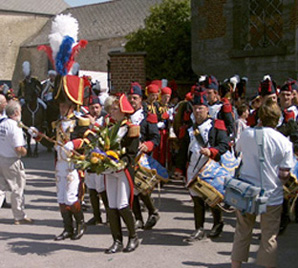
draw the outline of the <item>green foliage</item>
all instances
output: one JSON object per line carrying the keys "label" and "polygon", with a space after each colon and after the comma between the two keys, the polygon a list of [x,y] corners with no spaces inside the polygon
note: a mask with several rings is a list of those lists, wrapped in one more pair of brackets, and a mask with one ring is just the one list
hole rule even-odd
{"label": "green foliage", "polygon": [[125,47],[127,52],[145,51],[147,53],[146,60],[146,71],[149,79],[159,79],[163,78],[181,80],[193,80],[194,74],[191,68],[191,17],[190,0],[164,0],[162,3],[151,8],[151,14],[145,19],[145,28],[137,30],[126,37],[128,41]]}

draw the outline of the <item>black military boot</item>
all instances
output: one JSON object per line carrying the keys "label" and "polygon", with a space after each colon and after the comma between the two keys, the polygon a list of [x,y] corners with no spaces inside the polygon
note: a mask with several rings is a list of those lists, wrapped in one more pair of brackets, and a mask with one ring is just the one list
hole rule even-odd
{"label": "black military boot", "polygon": [[134,196],[133,203],[133,208],[132,208],[135,218],[135,229],[143,229],[144,227],[144,223],[142,215],[141,208],[138,196]]}
{"label": "black military boot", "polygon": [[63,232],[60,235],[56,236],[54,240],[56,241],[60,241],[65,239],[70,238],[73,236],[73,227],[72,212],[70,211],[61,212],[61,213],[63,220],[64,228]]}
{"label": "black military boot", "polygon": [[73,240],[77,240],[81,238],[85,232],[86,230],[86,225],[84,221],[84,216],[82,210],[81,210],[78,212],[73,213],[76,221],[76,228],[75,232],[72,237],[71,239]]}
{"label": "black military boot", "polygon": [[196,196],[192,196],[192,198],[194,205],[193,210],[194,214],[195,226],[195,230],[189,237],[184,240],[188,242],[193,242],[199,240],[201,240],[206,236],[205,231],[203,228],[205,219],[205,205],[204,200]]}
{"label": "black military boot", "polygon": [[104,205],[106,213],[106,221],[107,225],[109,223],[109,219],[108,215],[109,211],[108,200],[106,191],[102,191],[104,192],[100,192],[100,195]]}
{"label": "black military boot", "polygon": [[153,201],[149,194],[147,195],[142,195],[141,193],[140,197],[142,201],[143,201],[145,205],[148,210],[149,215],[147,220],[144,226],[144,227],[145,230],[149,230],[153,228],[156,224],[160,217],[158,211],[155,207],[153,203]]}
{"label": "black military boot", "polygon": [[216,207],[215,208],[211,208],[211,210],[213,217],[214,223],[212,228],[209,234],[208,235],[209,238],[215,238],[219,236],[222,233],[224,224],[222,218],[222,210]]}
{"label": "black military boot", "polygon": [[121,224],[119,211],[116,209],[109,209],[109,215],[108,213],[109,219],[110,227],[113,239],[114,242],[113,242],[112,246],[105,250],[106,255],[107,254],[110,254],[118,252],[121,252],[123,249],[122,237]]}
{"label": "black military boot", "polygon": [[189,237],[184,240],[188,242],[193,242],[195,241],[204,239],[206,234],[205,233],[204,229],[201,227],[197,229],[189,236]]}
{"label": "black military boot", "polygon": [[134,251],[138,246],[139,245],[139,241],[135,230],[134,220],[133,215],[131,210],[128,206],[120,210],[119,211],[119,212],[125,223],[127,227],[129,235],[129,239],[126,248],[122,251],[127,253]]}
{"label": "black military boot", "polygon": [[97,191],[93,189],[89,189],[89,193],[90,201],[92,206],[93,212],[94,217],[89,220],[86,224],[89,225],[95,225],[102,224],[102,220],[101,215],[99,201],[98,193]]}
{"label": "black military boot", "polygon": [[192,198],[194,205],[193,209],[194,215],[195,225],[195,229],[197,230],[201,228],[203,228],[205,220],[205,203],[203,199],[199,197],[195,196],[192,196]]}

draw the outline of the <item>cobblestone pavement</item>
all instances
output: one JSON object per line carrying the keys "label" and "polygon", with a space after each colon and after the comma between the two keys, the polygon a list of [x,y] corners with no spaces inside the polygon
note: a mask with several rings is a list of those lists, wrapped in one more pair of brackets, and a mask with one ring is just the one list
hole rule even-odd
{"label": "cobblestone pavement", "polygon": [[[226,268],[230,267],[230,256],[236,217],[232,214],[225,214],[225,222],[224,231],[221,237],[213,240],[207,239],[191,244],[182,241],[193,231],[194,226],[191,201],[186,189],[185,190],[181,181],[174,181],[166,185],[161,189],[160,193],[156,190],[153,195],[156,204],[160,211],[161,217],[155,228],[149,231],[137,231],[140,239],[140,247],[133,253],[121,253],[110,255],[104,254],[104,250],[111,245],[112,241],[109,228],[103,225],[88,227],[86,234],[78,241],[67,240],[58,242],[52,239],[62,231],[62,221],[56,200],[55,189],[54,166],[53,153],[48,153],[42,147],[38,158],[23,158],[28,175],[25,195],[26,211],[29,217],[35,220],[35,225],[14,225],[11,210],[6,208],[0,209],[0,267],[16,268],[23,267],[70,267],[74,268],[79,267],[131,267],[197,267]],[[298,244],[297,240],[298,224],[291,223],[285,234],[279,237],[279,267],[291,268],[298,267]],[[244,268],[255,267],[254,263],[260,233],[259,229],[255,229],[252,242],[249,263],[243,265]],[[206,224],[205,228],[209,231],[212,226],[211,212],[207,212]],[[90,208],[85,214],[85,219],[89,220],[92,216]],[[127,240],[127,232],[124,228],[124,244]],[[145,211],[144,218],[148,217]]]}

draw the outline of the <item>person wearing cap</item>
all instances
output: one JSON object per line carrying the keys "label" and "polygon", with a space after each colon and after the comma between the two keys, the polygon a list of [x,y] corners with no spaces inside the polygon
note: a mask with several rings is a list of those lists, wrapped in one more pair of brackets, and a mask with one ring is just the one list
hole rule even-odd
{"label": "person wearing cap", "polygon": [[282,112],[282,117],[279,123],[279,125],[285,122],[285,123],[292,119],[297,122],[298,111],[297,107],[293,104],[293,91],[298,90],[298,82],[292,79],[288,79],[285,84],[281,87],[279,94],[280,105]]}
{"label": "person wearing cap", "polygon": [[[275,81],[271,79],[270,75],[265,75],[259,85],[258,92],[260,102],[260,106],[264,103],[270,98],[273,102],[277,102],[277,89]],[[256,108],[249,116],[247,120],[247,124],[251,127],[255,127],[258,123],[258,112],[259,108]]]}
{"label": "person wearing cap", "polygon": [[[120,158],[126,165],[124,169],[113,173],[105,173],[106,190],[108,199],[109,209],[108,217],[109,217],[110,228],[113,239],[113,244],[105,252],[106,254],[110,254],[122,251],[127,253],[135,250],[139,244],[138,238],[136,233],[133,215],[131,209],[134,197],[134,174],[135,158],[138,152],[139,142],[140,128],[138,125],[134,125],[129,119],[130,114],[134,113],[134,109],[128,101],[126,96],[122,94],[119,99],[114,96],[110,96],[112,103],[110,109],[110,118],[116,123],[120,123],[120,127],[117,135],[121,138],[120,142],[121,146],[121,150],[125,147],[125,153]],[[121,227],[121,218],[123,219],[128,231],[128,241],[127,245],[123,250],[123,237]]]}
{"label": "person wearing cap", "polygon": [[55,78],[57,74],[58,73],[54,70],[49,70],[48,73],[48,79],[45,80],[42,84],[43,89],[41,93],[41,98],[44,102],[48,103],[47,102],[53,101],[53,94],[54,90]]}
{"label": "person wearing cap", "polygon": [[[137,83],[132,83],[130,89],[128,93],[128,99],[130,103],[134,109],[134,112],[131,116],[131,120],[133,124],[140,126],[140,135],[139,154],[145,153],[147,154],[151,154],[154,148],[159,145],[160,137],[157,125],[158,120],[156,114],[148,113],[143,109],[142,100],[142,91],[141,86]],[[133,205],[133,212],[135,216],[136,222],[136,228],[152,229],[156,224],[160,217],[157,209],[154,205],[153,201],[149,193],[145,195],[141,193],[135,189],[135,193]],[[140,205],[139,196],[145,205],[148,210],[149,215],[145,225],[143,219]]]}
{"label": "person wearing cap", "polygon": [[[105,207],[106,213],[108,214],[108,202],[107,197],[104,180],[104,176],[100,174],[92,173],[89,171],[85,171],[85,183],[89,191],[89,196],[93,212],[93,216],[87,223],[87,225],[97,225],[103,223],[101,215],[100,206],[99,202],[101,198]],[[95,125],[98,127],[104,125],[104,120],[106,113],[102,110],[103,106],[100,100],[97,95],[91,95],[89,99],[89,112],[86,116],[90,121],[90,129],[93,129]],[[107,223],[108,221],[108,216],[107,217]]]}
{"label": "person wearing cap", "polygon": [[22,106],[25,102],[27,98],[34,94],[38,97],[38,103],[43,106],[44,109],[48,108],[47,107],[45,103],[40,97],[42,90],[42,86],[39,80],[31,75],[31,67],[30,62],[26,61],[22,63],[24,79],[19,83],[19,88],[17,96]]}
{"label": "person wearing cap", "polygon": [[148,113],[155,114],[159,116],[158,105],[158,98],[160,94],[160,87],[156,84],[150,83],[146,88],[145,93],[147,96],[146,100],[143,103],[143,108],[146,113]]}
{"label": "person wearing cap", "polygon": [[[281,110],[281,116],[278,123],[277,130],[285,136],[289,138],[293,145],[293,150],[297,155],[298,149],[298,126],[297,121],[298,111],[297,107],[293,103],[293,92],[298,90],[298,86],[297,82],[293,79],[288,79],[280,89],[279,97]],[[284,199],[282,212],[281,217],[280,227],[279,234],[283,234],[285,231],[290,220],[288,211],[289,203],[287,199]]]}
{"label": "person wearing cap", "polygon": [[205,85],[208,103],[209,113],[210,116],[215,119],[219,119],[224,121],[227,131],[228,135],[231,136],[233,135],[234,127],[234,118],[232,112],[232,106],[228,100],[226,97],[225,99],[226,93],[230,93],[230,91],[224,91],[224,95],[223,93],[220,97],[219,90],[219,84],[217,80],[213,75],[208,75],[210,76],[207,76],[204,83]]}
{"label": "person wearing cap", "polygon": [[[187,130],[187,132],[182,141],[182,145],[180,148],[176,163],[175,176],[179,177],[185,174],[189,182],[209,158],[213,159],[215,161],[219,161],[222,154],[223,154],[229,149],[229,141],[224,122],[221,120],[211,118],[208,114],[208,103],[206,95],[203,89],[197,89],[194,95],[192,102],[194,122]],[[194,210],[195,230],[186,241],[191,242],[197,240],[202,240],[206,234],[204,229],[205,215],[205,204],[204,199],[200,197],[197,193],[190,189],[189,191],[194,204]],[[213,226],[208,236],[212,238],[218,237],[221,233],[223,229],[222,211],[219,208],[215,207],[211,209],[213,217]]]}
{"label": "person wearing cap", "polygon": [[170,120],[173,121],[173,107],[171,110],[169,107],[169,103],[171,96],[172,92],[171,88],[167,87],[165,87],[161,89],[160,95],[160,99],[157,104],[158,104],[158,116],[159,114],[157,126],[159,130],[160,138],[160,142],[159,146],[154,149],[153,156],[156,160],[158,160],[161,165],[166,166],[168,160],[169,162],[169,149],[168,144],[169,132],[169,128]]}

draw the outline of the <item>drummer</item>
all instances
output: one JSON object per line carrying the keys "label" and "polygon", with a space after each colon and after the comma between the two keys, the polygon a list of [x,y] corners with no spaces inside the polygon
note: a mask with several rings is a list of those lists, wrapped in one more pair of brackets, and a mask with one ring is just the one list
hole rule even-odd
{"label": "drummer", "polygon": [[[131,84],[130,92],[129,90],[128,95],[128,99],[135,111],[131,116],[131,120],[134,125],[139,125],[141,129],[140,138],[139,153],[144,153],[149,154],[153,151],[154,147],[158,146],[160,141],[160,137],[157,125],[157,118],[156,114],[149,113],[144,111],[143,107],[142,98],[142,91],[141,86],[135,82]],[[135,194],[133,202],[133,212],[135,216],[136,223],[135,224],[136,229],[143,229],[148,230],[153,228],[156,224],[160,218],[158,210],[155,206],[151,197],[150,194],[140,194],[135,188],[134,194]],[[145,224],[144,223],[140,205],[139,198],[143,201],[148,211],[148,218]]]}
{"label": "drummer", "polygon": [[[216,161],[220,161],[220,156],[226,152],[229,147],[228,142],[228,138],[224,122],[221,120],[216,120],[211,118],[208,113],[208,104],[205,91],[198,85],[195,90],[194,97],[192,101],[193,107],[193,114],[195,122],[188,130],[182,141],[182,145],[177,156],[176,170],[174,175],[180,177],[185,173],[188,181],[192,180],[201,168],[208,160],[210,158]],[[195,230],[187,240],[189,242],[203,239],[206,235],[204,228],[205,216],[205,205],[204,201],[197,193],[192,190],[189,190],[192,199],[194,203],[194,208]],[[213,238],[217,237],[222,233],[223,226],[222,211],[216,207],[211,209],[214,224],[211,231],[209,232],[208,237]]]}

